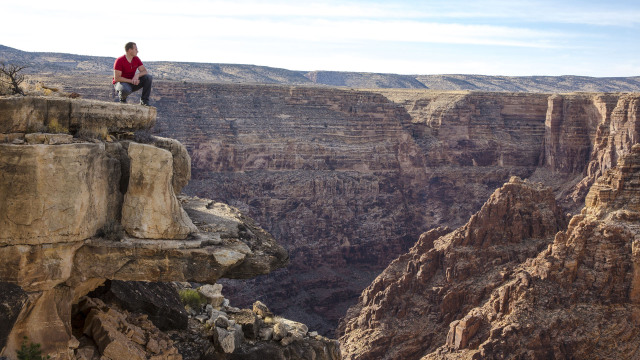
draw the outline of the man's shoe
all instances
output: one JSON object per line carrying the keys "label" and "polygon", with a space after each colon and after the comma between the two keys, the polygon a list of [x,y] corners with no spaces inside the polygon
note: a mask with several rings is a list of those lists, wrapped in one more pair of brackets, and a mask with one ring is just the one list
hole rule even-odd
{"label": "man's shoe", "polygon": [[119,99],[119,103],[126,104],[126,99]]}
{"label": "man's shoe", "polygon": [[140,105],[145,106],[149,106],[149,103],[142,100],[140,100]]}

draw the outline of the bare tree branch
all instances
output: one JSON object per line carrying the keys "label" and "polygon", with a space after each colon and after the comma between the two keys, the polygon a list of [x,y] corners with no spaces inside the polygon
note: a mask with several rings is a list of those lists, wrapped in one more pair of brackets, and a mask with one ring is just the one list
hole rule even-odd
{"label": "bare tree branch", "polygon": [[23,91],[19,86],[24,80],[24,74],[20,73],[23,70],[28,67],[27,65],[5,64],[4,62],[0,62],[0,82],[4,83],[11,86],[11,90],[13,94],[18,94],[25,95]]}

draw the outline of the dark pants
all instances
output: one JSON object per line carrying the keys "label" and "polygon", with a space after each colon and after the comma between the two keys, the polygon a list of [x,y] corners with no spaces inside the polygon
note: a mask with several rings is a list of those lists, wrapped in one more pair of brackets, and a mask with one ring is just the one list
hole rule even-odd
{"label": "dark pants", "polygon": [[151,91],[153,77],[149,74],[147,74],[139,78],[140,81],[138,85],[133,85],[129,83],[124,83],[118,82],[114,85],[120,101],[126,101],[127,96],[132,93],[142,88],[141,101],[148,105]]}

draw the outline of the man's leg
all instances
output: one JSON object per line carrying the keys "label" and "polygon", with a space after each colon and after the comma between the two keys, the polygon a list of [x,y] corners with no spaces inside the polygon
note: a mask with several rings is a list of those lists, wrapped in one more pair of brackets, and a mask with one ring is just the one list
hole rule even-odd
{"label": "man's leg", "polygon": [[148,74],[139,78],[140,81],[139,84],[132,87],[132,91],[136,91],[142,88],[141,100],[140,103],[144,105],[149,105],[149,99],[151,91],[152,83],[152,79],[153,81],[152,75]]}
{"label": "man's leg", "polygon": [[151,91],[152,83],[153,80],[152,75],[148,74],[141,77],[140,78],[140,84],[142,85],[141,104],[145,105],[149,105],[149,99]]}
{"label": "man's leg", "polygon": [[126,99],[128,95],[132,92],[131,84],[118,82],[115,85],[115,89],[117,94],[118,94],[119,101],[122,103],[126,103]]}

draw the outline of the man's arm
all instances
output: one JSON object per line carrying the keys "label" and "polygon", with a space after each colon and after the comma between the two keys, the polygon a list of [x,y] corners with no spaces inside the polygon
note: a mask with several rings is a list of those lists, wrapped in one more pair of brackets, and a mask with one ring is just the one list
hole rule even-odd
{"label": "man's arm", "polygon": [[137,71],[132,80],[131,83],[135,85],[139,84],[139,77],[141,77],[145,75],[147,75],[147,71],[144,65],[140,65],[137,70]]}
{"label": "man's arm", "polygon": [[133,85],[132,79],[129,79],[122,77],[122,71],[113,69],[115,82],[132,83]]}

